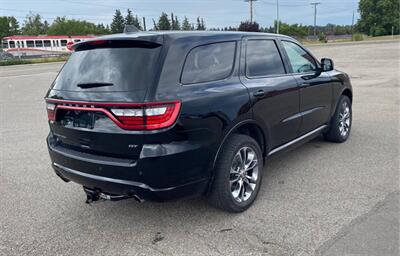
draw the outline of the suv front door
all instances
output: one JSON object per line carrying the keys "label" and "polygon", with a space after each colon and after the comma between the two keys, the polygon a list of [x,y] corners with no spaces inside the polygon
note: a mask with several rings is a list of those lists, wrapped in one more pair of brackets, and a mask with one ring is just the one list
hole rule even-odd
{"label": "suv front door", "polygon": [[332,81],[329,75],[324,72],[320,73],[317,77],[317,70],[320,66],[316,59],[302,47],[296,43],[291,41],[281,40],[282,46],[285,51],[286,57],[289,64],[290,71],[300,87],[300,114],[302,117],[300,132],[300,136],[328,122],[330,117],[332,101]]}
{"label": "suv front door", "polygon": [[283,61],[281,53],[278,47],[277,42],[274,38],[246,38],[242,44],[241,71],[241,81],[248,89],[252,104],[253,114],[254,119],[260,123],[269,135],[268,142],[270,149],[277,147],[297,137],[300,129],[301,118],[299,115],[299,107],[300,101],[299,88],[294,77],[287,72],[288,68]]}

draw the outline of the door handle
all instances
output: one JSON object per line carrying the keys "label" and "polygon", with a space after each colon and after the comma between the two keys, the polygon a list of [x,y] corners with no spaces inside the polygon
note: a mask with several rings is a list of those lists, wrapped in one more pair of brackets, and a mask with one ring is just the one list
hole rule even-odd
{"label": "door handle", "polygon": [[252,94],[256,97],[263,97],[265,94],[264,90],[259,90],[255,92]]}

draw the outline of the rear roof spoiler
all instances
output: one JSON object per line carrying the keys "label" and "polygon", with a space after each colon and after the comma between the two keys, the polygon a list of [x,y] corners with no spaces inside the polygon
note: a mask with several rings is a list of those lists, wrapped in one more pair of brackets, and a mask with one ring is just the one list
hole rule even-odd
{"label": "rear roof spoiler", "polygon": [[163,41],[163,37],[158,35],[148,35],[144,36],[140,35],[136,36],[118,36],[108,36],[100,37],[76,43],[72,47],[73,50],[76,51],[88,50],[102,48],[134,48],[138,47],[145,48],[156,48],[162,45]]}

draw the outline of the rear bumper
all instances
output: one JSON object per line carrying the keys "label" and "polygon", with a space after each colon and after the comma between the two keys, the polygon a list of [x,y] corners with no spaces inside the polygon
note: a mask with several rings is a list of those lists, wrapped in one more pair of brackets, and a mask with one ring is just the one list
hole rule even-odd
{"label": "rear bumper", "polygon": [[163,201],[176,199],[189,196],[200,195],[204,192],[208,184],[208,179],[205,179],[178,186],[158,189],[157,188],[153,188],[143,183],[132,181],[110,178],[90,174],[71,169],[53,162],[52,166],[57,175],[66,181],[72,181],[88,188],[99,191],[115,195],[122,195],[131,196],[136,195],[144,200],[157,201]]}
{"label": "rear bumper", "polygon": [[90,189],[113,195],[138,196],[144,200],[157,201],[163,201],[200,195],[204,193],[207,189],[209,180],[206,167],[183,164],[192,158],[191,154],[198,155],[198,152],[194,151],[183,152],[170,156],[154,157],[147,159],[140,159],[135,161],[87,154],[60,148],[54,145],[51,140],[51,136],[48,137],[48,147],[53,169],[57,175],[65,181],[72,181]]}

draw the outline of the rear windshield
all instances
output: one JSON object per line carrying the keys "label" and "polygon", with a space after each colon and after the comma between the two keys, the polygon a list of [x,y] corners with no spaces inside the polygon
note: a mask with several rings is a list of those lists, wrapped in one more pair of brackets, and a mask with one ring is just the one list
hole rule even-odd
{"label": "rear windshield", "polygon": [[91,91],[108,92],[135,91],[147,89],[154,81],[155,71],[161,47],[144,48],[140,47],[130,47],[128,48],[98,48],[74,52],[69,59],[54,82],[53,89],[57,90],[74,91]]}

